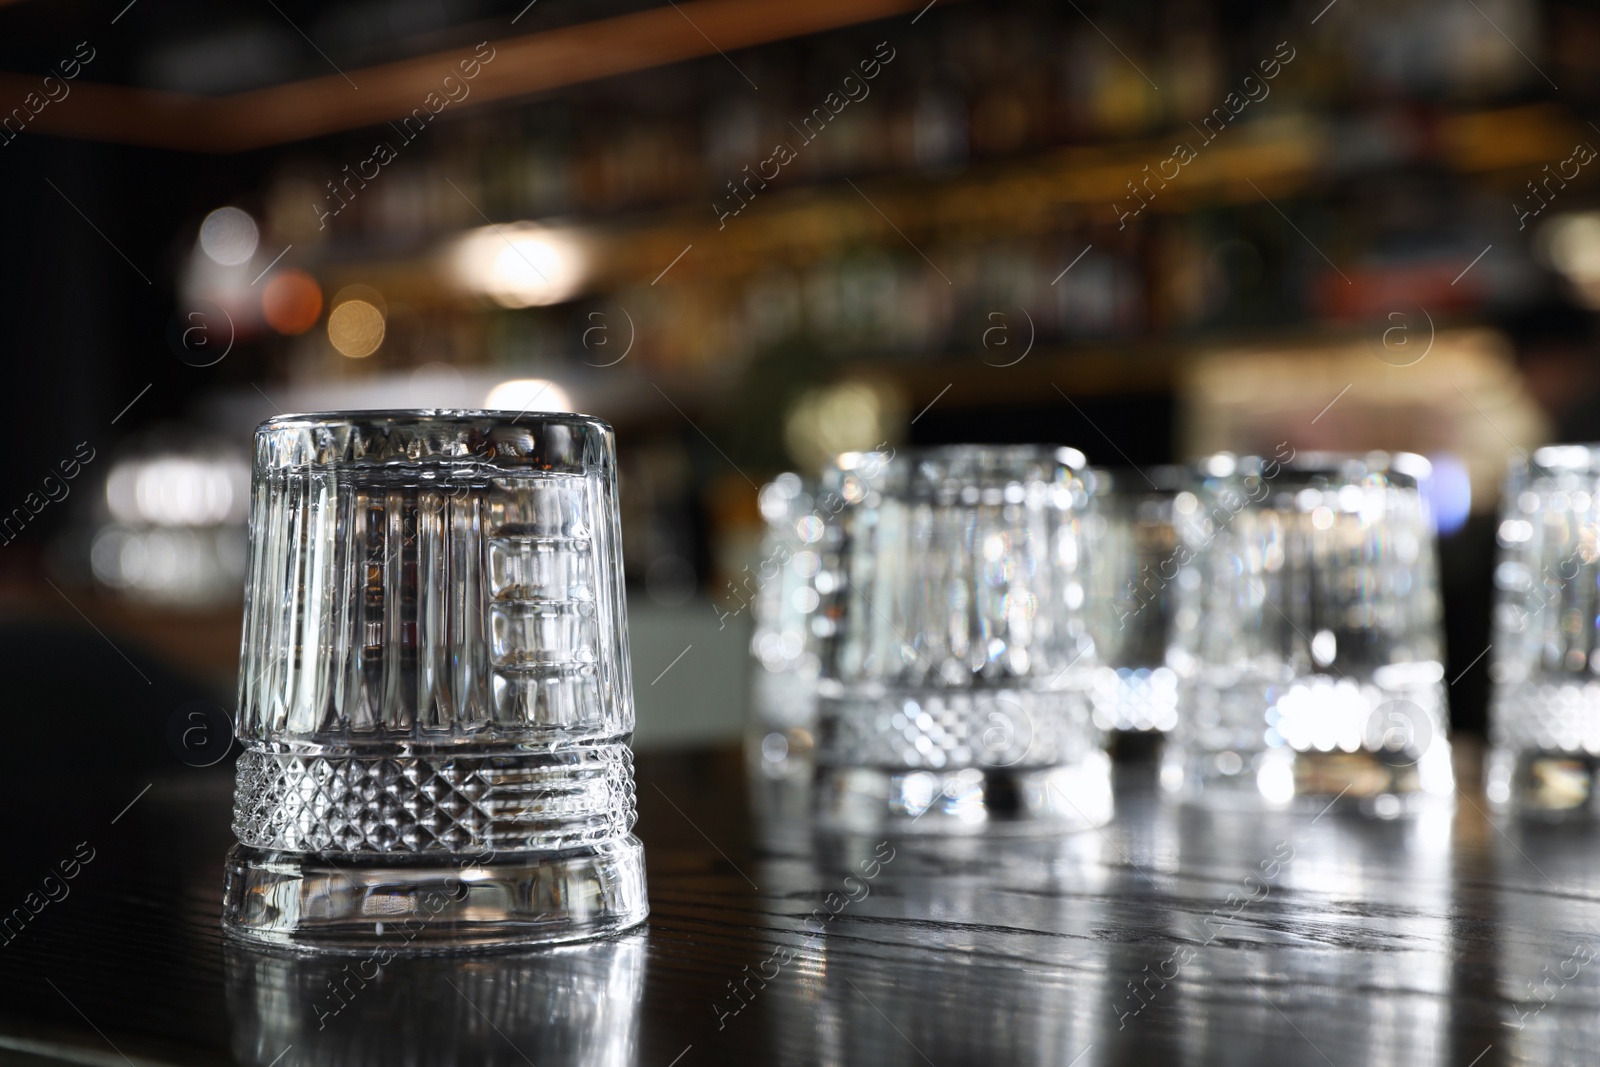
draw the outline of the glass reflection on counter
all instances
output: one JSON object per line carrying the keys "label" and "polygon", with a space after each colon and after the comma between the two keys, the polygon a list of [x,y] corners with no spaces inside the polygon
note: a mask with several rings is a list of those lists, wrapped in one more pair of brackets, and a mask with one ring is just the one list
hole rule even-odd
{"label": "glass reflection on counter", "polygon": [[1499,921],[1491,927],[1495,979],[1501,999],[1498,1022],[1507,1063],[1579,1063],[1592,1061],[1600,1039],[1600,1017],[1594,1012],[1600,993],[1600,907],[1591,893],[1598,875],[1595,857],[1600,854],[1600,828],[1586,822],[1555,825],[1533,817],[1502,821],[1490,844],[1497,876],[1496,909]]}
{"label": "glass reflection on counter", "polygon": [[1191,947],[1192,957],[1169,983],[1175,1029],[1185,1062],[1312,1062],[1324,1054],[1334,1062],[1418,1067],[1471,1060],[1449,1047],[1448,999],[1451,993],[1454,934],[1450,918],[1451,811],[1423,811],[1411,820],[1375,821],[1338,809],[1310,821],[1284,814],[1262,817],[1189,808],[1179,814],[1182,868],[1205,871],[1209,858],[1224,856],[1252,861],[1231,863],[1192,888],[1194,911],[1173,921],[1172,939]]}
{"label": "glass reflection on counter", "polygon": [[[757,876],[784,930],[793,930],[794,961],[760,993],[769,1014],[765,1063],[919,1065],[926,1063],[1067,1064],[1097,1040],[1098,1015],[1105,1000],[1105,942],[1099,935],[1107,886],[1105,842],[1096,834],[1045,840],[964,839],[931,841],[863,836],[814,836],[801,854],[769,858]],[[819,906],[826,912],[835,895],[848,899],[825,923],[815,920]]]}
{"label": "glass reflection on counter", "polygon": [[337,1067],[470,1064],[483,1067],[570,1062],[601,1067],[621,1067],[636,1062],[646,946],[643,933],[614,940],[514,954],[419,958],[368,956],[291,957],[231,944],[225,946],[227,1004],[234,1026],[234,1056],[240,1063],[268,1067],[291,1045],[296,1067]]}

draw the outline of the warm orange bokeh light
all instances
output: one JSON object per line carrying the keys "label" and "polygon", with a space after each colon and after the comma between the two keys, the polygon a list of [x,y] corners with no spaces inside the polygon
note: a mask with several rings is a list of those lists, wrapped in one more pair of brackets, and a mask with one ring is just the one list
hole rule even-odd
{"label": "warm orange bokeh light", "polygon": [[289,269],[279,273],[269,281],[263,294],[263,313],[268,324],[281,334],[295,335],[305,332],[315,325],[320,315],[323,301],[321,289],[311,276],[299,269]]}

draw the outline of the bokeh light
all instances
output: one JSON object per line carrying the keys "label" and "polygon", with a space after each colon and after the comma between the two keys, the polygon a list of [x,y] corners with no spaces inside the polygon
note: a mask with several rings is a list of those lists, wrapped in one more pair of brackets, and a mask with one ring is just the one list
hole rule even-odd
{"label": "bokeh light", "polygon": [[517,308],[557,303],[576,294],[585,278],[586,264],[579,243],[571,234],[531,223],[485,227],[466,234],[454,247],[452,270],[459,284],[468,291],[486,295],[504,307]]}
{"label": "bokeh light", "polygon": [[245,210],[227,205],[208,214],[201,225],[199,239],[201,248],[207,256],[220,265],[234,266],[246,263],[255,252],[259,241],[259,232],[254,220]]}
{"label": "bokeh light", "polygon": [[882,382],[848,381],[804,392],[796,401],[784,421],[784,439],[790,456],[807,467],[818,467],[842,452],[869,450],[896,435],[904,412],[903,400],[894,388]]}
{"label": "bokeh light", "polygon": [[298,335],[312,328],[320,317],[323,301],[321,290],[316,281],[306,272],[296,269],[288,269],[277,274],[266,284],[262,297],[263,314],[268,324],[279,333],[286,335]]}
{"label": "bokeh light", "polygon": [[128,525],[203,526],[244,521],[248,507],[249,466],[240,458],[232,457],[214,459],[200,456],[166,455],[122,461],[113,466],[106,485],[107,506],[115,520]]}
{"label": "bokeh light", "polygon": [[1470,514],[1472,505],[1472,493],[1470,475],[1466,465],[1456,456],[1446,453],[1437,453],[1431,457],[1432,477],[1423,483],[1422,487],[1428,498],[1439,533],[1452,534],[1464,526]]}
{"label": "bokeh light", "polygon": [[350,358],[365,358],[378,350],[384,338],[386,326],[384,314],[376,305],[364,299],[350,299],[337,304],[329,316],[327,330],[330,342],[343,355]]}
{"label": "bokeh light", "polygon": [[1568,279],[1581,303],[1591,308],[1600,308],[1600,212],[1580,212],[1558,215],[1545,224],[1539,234],[1539,248],[1547,262]]}

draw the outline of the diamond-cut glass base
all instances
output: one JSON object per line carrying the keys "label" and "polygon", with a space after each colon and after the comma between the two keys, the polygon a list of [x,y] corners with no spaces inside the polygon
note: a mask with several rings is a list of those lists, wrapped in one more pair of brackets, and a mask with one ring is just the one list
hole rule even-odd
{"label": "diamond-cut glass base", "polygon": [[308,852],[445,853],[476,854],[486,850],[560,849],[601,842],[628,834],[635,819],[631,753],[625,744],[575,746],[543,754],[438,751],[377,756],[246,751],[239,760],[233,829],[240,843],[260,848]]}

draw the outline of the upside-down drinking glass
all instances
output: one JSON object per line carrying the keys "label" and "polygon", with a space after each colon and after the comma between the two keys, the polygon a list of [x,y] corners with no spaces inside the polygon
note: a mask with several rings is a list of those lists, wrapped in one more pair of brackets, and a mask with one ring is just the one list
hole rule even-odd
{"label": "upside-down drinking glass", "polygon": [[1567,445],[1540,448],[1528,462],[1514,462],[1502,502],[1491,659],[1490,754],[1486,768],[1486,792],[1497,807],[1553,816],[1600,813],[1600,617],[1600,445]]}
{"label": "upside-down drinking glass", "polygon": [[1439,593],[1432,523],[1418,483],[1430,473],[1427,460],[1415,455],[1374,453],[1360,456],[1325,454],[1271,460],[1218,454],[1200,463],[1195,490],[1177,496],[1177,604],[1168,662],[1185,681],[1179,720],[1163,766],[1162,784],[1191,800],[1321,809],[1334,799],[1370,814],[1389,816],[1453,794],[1443,678]]}
{"label": "upside-down drinking glass", "polygon": [[1057,447],[956,446],[899,453],[846,453],[824,477],[817,508],[823,522],[822,558],[831,561],[815,578],[827,627],[820,648],[817,799],[823,823],[840,828],[945,833],[990,829],[1047,830],[1095,826],[1111,816],[1109,762],[1090,716],[1087,686],[1095,656],[1086,618],[1085,518],[1089,505],[1082,454]]}
{"label": "upside-down drinking glass", "polygon": [[635,813],[630,741],[634,718],[620,557],[613,434],[607,424],[585,416],[413,411],[278,417],[257,428],[237,731],[245,750],[238,763],[233,827],[240,843],[228,855],[223,924],[231,934],[258,942],[343,951],[410,950],[571,940],[608,933],[641,922],[647,911],[641,847],[630,832]]}

